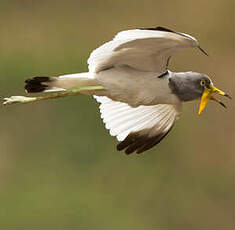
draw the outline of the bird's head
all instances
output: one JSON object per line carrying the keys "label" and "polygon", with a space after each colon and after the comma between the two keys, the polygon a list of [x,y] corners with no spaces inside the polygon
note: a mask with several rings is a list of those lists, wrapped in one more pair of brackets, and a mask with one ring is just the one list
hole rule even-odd
{"label": "bird's head", "polygon": [[198,99],[200,99],[200,103],[198,112],[198,116],[199,116],[206,106],[210,99],[217,102],[221,105],[226,108],[226,107],[220,100],[216,98],[213,94],[217,94],[222,95],[231,99],[231,97],[227,94],[220,90],[214,86],[211,80],[207,75],[193,72],[187,72],[185,73],[176,73],[174,77],[169,78],[169,85],[171,89],[179,98],[182,102]]}

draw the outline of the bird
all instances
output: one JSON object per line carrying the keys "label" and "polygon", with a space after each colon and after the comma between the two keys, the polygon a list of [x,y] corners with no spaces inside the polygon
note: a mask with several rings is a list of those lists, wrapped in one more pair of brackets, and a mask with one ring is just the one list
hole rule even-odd
{"label": "bird", "polygon": [[[183,33],[174,31],[164,27],[158,26],[156,27],[132,29],[119,32],[112,40],[105,43],[92,52],[88,60],[88,72],[63,75],[50,77],[40,76],[33,77],[26,80],[25,91],[29,93],[54,92],[66,92],[77,87],[86,87],[81,93],[87,95],[92,95],[100,104],[99,109],[105,126],[109,131],[111,136],[115,136],[119,142],[116,150],[123,151],[128,155],[132,153],[140,154],[150,149],[156,145],[170,132],[176,121],[180,116],[182,109],[182,104],[189,101],[200,100],[198,115],[199,116],[210,100],[217,101],[221,106],[227,107],[213,95],[216,94],[231,98],[228,94],[220,90],[214,86],[210,77],[203,73],[191,72],[173,72],[169,70],[169,62],[172,55],[186,48],[197,48],[204,54],[208,56],[207,52],[200,46],[198,41],[193,36]],[[5,104],[11,100],[7,98],[5,98]]]}

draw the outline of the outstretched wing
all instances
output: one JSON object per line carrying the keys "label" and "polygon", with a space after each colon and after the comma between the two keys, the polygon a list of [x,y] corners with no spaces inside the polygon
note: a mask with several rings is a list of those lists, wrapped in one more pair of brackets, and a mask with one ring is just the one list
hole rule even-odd
{"label": "outstretched wing", "polygon": [[89,71],[92,72],[97,73],[103,70],[117,66],[126,65],[135,69],[142,71],[148,71],[155,72],[161,74],[166,72],[170,56],[176,52],[180,50],[185,48],[196,47],[200,48],[196,39],[189,35],[172,31],[168,29],[161,27],[157,27],[155,28],[139,29],[123,31],[118,33],[113,40],[106,43],[101,46],[92,52],[88,60],[89,67]]}
{"label": "outstretched wing", "polygon": [[175,120],[179,117],[181,110],[181,104],[175,105],[162,104],[151,106],[140,106],[136,108],[130,107],[128,104],[114,101],[106,97],[101,97],[95,96],[96,100],[101,103],[100,107],[101,117],[102,118],[106,128],[110,130],[110,135],[117,137],[118,141],[122,141],[116,146],[118,150],[125,150],[126,154],[130,154],[134,152],[141,153],[151,148],[160,142],[169,132],[173,126]]}

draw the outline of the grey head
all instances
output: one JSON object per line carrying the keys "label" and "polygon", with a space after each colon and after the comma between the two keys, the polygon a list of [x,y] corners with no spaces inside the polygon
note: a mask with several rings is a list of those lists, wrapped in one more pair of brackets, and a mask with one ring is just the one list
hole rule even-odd
{"label": "grey head", "polygon": [[171,88],[172,92],[178,96],[180,100],[185,102],[197,99],[201,97],[206,86],[207,87],[212,83],[210,79],[207,75],[199,73],[193,72],[183,72],[181,73],[172,73],[172,75],[169,79],[169,87]]}

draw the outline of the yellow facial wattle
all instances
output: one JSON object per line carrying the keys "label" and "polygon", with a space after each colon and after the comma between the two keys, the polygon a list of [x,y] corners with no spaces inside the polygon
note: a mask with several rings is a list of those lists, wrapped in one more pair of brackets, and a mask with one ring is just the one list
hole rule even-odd
{"label": "yellow facial wattle", "polygon": [[210,99],[215,101],[219,103],[223,106],[225,107],[225,105],[217,99],[211,95],[214,93],[218,93],[217,94],[225,96],[231,99],[231,97],[227,94],[215,87],[211,84],[210,83],[209,87],[207,87],[205,88],[203,93],[201,99],[198,112],[198,116],[200,116],[200,115],[205,108]]}

